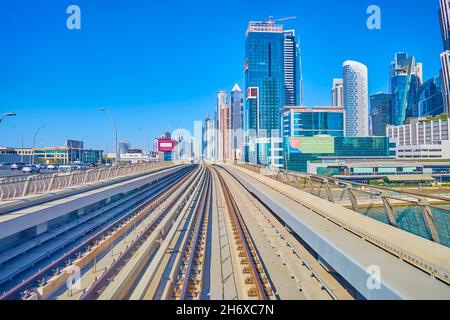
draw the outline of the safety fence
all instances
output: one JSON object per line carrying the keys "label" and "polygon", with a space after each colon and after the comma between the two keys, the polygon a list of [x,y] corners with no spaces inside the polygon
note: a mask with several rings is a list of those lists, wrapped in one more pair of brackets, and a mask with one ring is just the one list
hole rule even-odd
{"label": "safety fence", "polygon": [[41,193],[51,192],[56,190],[107,181],[118,178],[130,176],[130,177],[155,170],[174,165],[174,162],[151,162],[153,163],[135,164],[128,164],[84,170],[79,170],[70,172],[39,175],[34,175],[22,178],[7,179],[0,181],[0,200],[6,200],[18,198]]}
{"label": "safety fence", "polygon": [[450,197],[433,195],[421,192],[410,192],[381,187],[376,187],[360,183],[352,182],[334,178],[304,173],[281,170],[258,165],[240,162],[235,164],[244,168],[289,185],[330,202],[346,206],[359,213],[430,240],[450,247]]}

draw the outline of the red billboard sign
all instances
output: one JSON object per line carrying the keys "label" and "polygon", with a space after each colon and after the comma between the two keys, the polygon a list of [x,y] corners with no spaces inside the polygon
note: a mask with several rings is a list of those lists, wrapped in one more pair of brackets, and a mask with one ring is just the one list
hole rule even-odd
{"label": "red billboard sign", "polygon": [[158,151],[161,152],[171,152],[174,150],[175,144],[173,140],[169,139],[158,139],[157,141]]}

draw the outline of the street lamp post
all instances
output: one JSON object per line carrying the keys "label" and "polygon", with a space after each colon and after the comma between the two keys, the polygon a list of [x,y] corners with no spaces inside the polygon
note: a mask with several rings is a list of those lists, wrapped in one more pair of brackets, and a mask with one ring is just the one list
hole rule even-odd
{"label": "street lamp post", "polygon": [[21,163],[23,163],[23,156],[24,144],[23,135],[21,131],[17,126],[13,126],[13,128],[16,128],[18,132],[21,139]]}
{"label": "street lamp post", "polygon": [[106,108],[103,108],[99,110],[102,112],[108,113],[107,114],[112,122],[114,128],[115,134],[115,155],[116,155],[115,159],[115,163],[117,163],[119,159],[118,158],[118,138],[117,127],[115,122],[111,114]]}
{"label": "street lamp post", "polygon": [[36,130],[36,131],[34,135],[32,147],[31,164],[35,165],[34,164],[35,160],[35,142],[37,135],[41,129],[45,128],[46,126],[44,125],[40,127]]}
{"label": "street lamp post", "polygon": [[0,124],[5,117],[9,117],[16,116],[16,113],[10,112],[6,113],[5,113],[0,116]]}

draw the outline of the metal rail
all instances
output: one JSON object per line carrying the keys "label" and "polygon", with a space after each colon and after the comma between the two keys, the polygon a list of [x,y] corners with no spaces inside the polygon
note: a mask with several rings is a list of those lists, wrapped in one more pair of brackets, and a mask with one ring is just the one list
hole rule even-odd
{"label": "metal rail", "polygon": [[131,218],[132,219],[140,212],[154,206],[154,204],[164,199],[169,192],[175,190],[179,183],[178,182],[168,190],[163,190],[147,201],[133,209],[123,216],[110,224],[65,254],[34,274],[24,281],[7,292],[0,296],[0,300],[6,300],[15,298],[20,293],[24,291],[28,288],[31,288],[35,282],[41,279],[45,279],[45,276],[52,270],[56,268],[66,261],[70,261],[71,258],[82,252],[87,248],[94,246],[96,242],[103,238]]}
{"label": "metal rail", "polygon": [[217,168],[214,168],[219,178],[220,184],[224,193],[225,201],[232,223],[233,230],[239,239],[237,243],[243,246],[243,252],[245,256],[241,261],[249,265],[249,270],[252,277],[252,281],[255,285],[256,294],[260,300],[267,300],[272,294],[271,289],[267,288],[265,283],[268,280],[261,277],[262,267],[258,269],[257,264],[258,263],[256,250],[255,250],[248,232],[237,205],[224,179]]}
{"label": "metal rail", "polygon": [[[449,248],[431,243],[429,245],[421,238],[414,239],[414,237],[404,236],[400,233],[394,237],[392,230],[380,228],[389,232],[390,236],[386,240],[386,234],[382,233],[377,234],[369,227],[373,224],[361,224],[361,222],[354,222],[343,216],[337,216],[332,212],[329,214],[314,206],[314,204],[309,204],[281,191],[268,183],[260,180],[258,181],[276,192],[280,193],[325,218],[340,226],[346,230],[356,235],[404,261],[409,263],[415,267],[448,284],[449,284],[449,273],[445,266],[440,265],[444,262],[441,258],[445,256],[443,252]],[[267,176],[267,174],[261,174],[256,166],[242,167],[262,175]],[[285,183],[298,188],[297,184],[290,184],[288,181],[275,179],[282,183]],[[417,254],[417,246],[419,246],[423,252]],[[409,240],[403,243],[398,237]],[[432,253],[425,251],[427,248],[432,249]],[[430,208],[424,203],[423,209]],[[428,217],[432,216],[428,210]],[[411,240],[417,241],[414,245]],[[306,189],[302,191],[308,192]],[[375,222],[372,226],[376,226]]]}
{"label": "metal rail", "polygon": [[[387,223],[399,229],[395,211],[395,207],[400,207],[404,205],[418,206],[421,210],[423,219],[427,234],[430,240],[446,246],[450,246],[450,237],[438,233],[438,229],[445,230],[446,225],[439,225],[447,219],[436,219],[435,213],[433,215],[432,209],[438,210],[450,216],[450,209],[430,204],[431,201],[446,203],[450,203],[450,198],[417,192],[407,191],[400,191],[384,187],[372,186],[364,184],[311,174],[278,170],[274,171],[269,168],[258,165],[245,163],[238,163],[238,165],[252,171],[272,178],[273,179],[295,187],[313,195],[320,197],[332,203],[336,203],[336,193],[341,192],[340,200],[344,201],[344,195],[347,194],[347,200],[350,204],[353,211],[361,213],[364,199],[371,206],[375,200],[385,211],[385,215]],[[447,230],[449,225],[447,221]],[[409,230],[401,229],[405,231]]]}
{"label": "metal rail", "polygon": [[[182,281],[180,296],[180,300],[186,300],[189,286],[192,282],[192,277],[197,277],[195,268],[194,267],[195,255],[199,258],[203,255],[202,244],[201,242],[203,238],[201,234],[201,228],[204,227],[208,220],[212,185],[211,184],[211,174],[207,169],[207,175],[201,199],[196,211],[195,216],[196,220],[193,235],[190,242],[187,246],[190,250],[187,259],[188,263],[186,267],[186,271],[184,275],[184,279]],[[202,280],[198,285],[202,286]],[[201,292],[201,286],[200,289],[197,294]],[[198,284],[194,283],[194,287]]]}
{"label": "metal rail", "polygon": [[[159,224],[165,216],[175,204],[180,197],[175,197],[164,209],[152,223],[147,226],[145,230],[141,233],[135,241],[122,252],[118,258],[114,260],[113,264],[108,267],[102,274],[89,288],[80,298],[80,300],[92,300],[99,297],[103,289],[107,287],[110,278],[119,273],[121,269],[125,266],[130,257],[137,251],[139,246],[144,243],[147,238],[151,235],[153,231]],[[167,199],[166,195],[171,195],[183,185],[189,179],[195,174],[192,172],[187,176],[181,180],[164,192],[163,196],[160,197],[147,209],[148,213],[152,212],[154,208],[156,208],[164,203]],[[182,189],[181,194],[186,191],[191,186],[187,185]]]}
{"label": "metal rail", "polygon": [[119,165],[107,168],[100,168],[83,171],[74,171],[70,173],[58,173],[47,175],[35,175],[29,176],[23,179],[15,180],[5,179],[7,180],[0,180],[0,200],[8,200],[27,196],[40,193],[50,192],[55,190],[74,187],[90,183],[96,183],[123,177],[136,175],[142,173],[149,172],[155,169],[167,167],[173,165],[173,162],[155,162],[155,163]]}

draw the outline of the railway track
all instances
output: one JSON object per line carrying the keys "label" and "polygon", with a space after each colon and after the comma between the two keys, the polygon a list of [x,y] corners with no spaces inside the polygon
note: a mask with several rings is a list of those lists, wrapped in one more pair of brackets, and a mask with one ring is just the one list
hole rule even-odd
{"label": "railway track", "polygon": [[206,180],[204,190],[201,196],[200,202],[197,206],[191,235],[190,235],[184,251],[184,255],[179,273],[179,278],[174,293],[174,297],[179,300],[200,299],[201,297],[204,279],[204,261],[206,253],[206,241],[208,229],[209,216],[211,203],[212,181],[211,173],[207,170],[206,175]]}
{"label": "railway track", "polygon": [[[161,255],[165,252],[174,232],[178,227],[183,217],[183,213],[194,196],[194,192],[199,186],[204,169],[198,169],[195,174],[190,180],[185,182],[182,187],[179,187],[162,209],[155,211],[156,217],[150,222],[151,228],[144,232],[145,236],[134,249],[127,259],[124,260],[121,268],[115,270],[111,269],[110,283],[97,294],[97,298],[102,300],[117,299],[133,299],[133,294],[136,289],[142,287],[141,282],[145,288],[152,282],[154,275],[154,271],[158,269],[161,263]],[[88,296],[83,296],[83,298],[88,298]]]}
{"label": "railway track", "polygon": [[[170,193],[178,188],[181,183],[193,174],[188,170],[174,176],[171,180],[171,187],[167,190],[167,185],[161,186],[156,185],[157,191],[153,196],[141,203],[124,214],[118,215],[119,217],[110,221],[100,230],[79,244],[75,245],[73,249],[59,257],[54,259],[22,282],[0,296],[0,300],[15,299],[31,299],[46,298],[49,294],[44,293],[42,298],[42,293],[48,283],[48,279],[61,278],[67,279],[71,275],[59,270],[64,270],[74,265],[78,260],[85,264],[91,261],[93,256],[97,256],[92,252],[107,250],[103,244],[107,242],[109,237],[114,234],[119,230],[124,230],[124,226],[135,225],[141,221],[145,215],[149,214],[153,208],[167,198]],[[56,289],[52,288],[51,293]],[[175,182],[181,178],[181,181]],[[34,265],[29,266],[34,268]]]}
{"label": "railway track", "polygon": [[253,243],[251,236],[247,228],[237,205],[229,188],[220,172],[217,168],[211,167],[217,174],[224,196],[233,235],[236,252],[240,266],[241,276],[243,277],[247,295],[247,299],[254,299],[265,300],[274,299],[274,294],[256,248]]}

